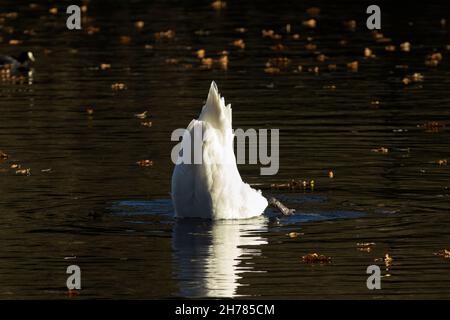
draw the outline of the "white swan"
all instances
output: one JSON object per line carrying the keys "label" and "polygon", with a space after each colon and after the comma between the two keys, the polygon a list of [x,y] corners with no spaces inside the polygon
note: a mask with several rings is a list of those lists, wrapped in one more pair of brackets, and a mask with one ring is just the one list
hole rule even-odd
{"label": "white swan", "polygon": [[[238,219],[255,217],[262,214],[268,204],[266,198],[262,196],[261,192],[254,189],[242,181],[236,163],[236,159],[233,148],[232,115],[231,105],[225,106],[225,101],[220,96],[214,80],[211,85],[206,103],[202,110],[198,120],[192,120],[187,129],[190,135],[184,135],[183,139],[194,139],[194,130],[198,132],[201,130],[203,138],[201,154],[201,164],[180,163],[175,166],[172,178],[172,199],[177,217],[196,217],[212,219]],[[194,144],[192,141],[191,148],[193,157]]]}

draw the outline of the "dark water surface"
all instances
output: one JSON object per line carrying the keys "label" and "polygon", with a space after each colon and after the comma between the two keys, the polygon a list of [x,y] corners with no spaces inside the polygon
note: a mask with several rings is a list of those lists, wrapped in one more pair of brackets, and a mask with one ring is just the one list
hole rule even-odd
{"label": "dark water surface", "polygon": [[[31,6],[25,1],[0,1],[0,54],[16,54],[23,50],[32,50],[36,57],[33,77],[21,84],[10,81],[0,82],[0,147],[10,158],[0,162],[0,298],[67,298],[66,267],[77,263],[82,269],[82,289],[78,298],[257,297],[274,298],[450,298],[449,260],[433,254],[450,246],[450,167],[436,161],[450,159],[449,43],[449,5],[411,5],[403,10],[383,7],[382,33],[391,40],[377,42],[365,26],[365,5],[310,2],[241,4],[230,0],[225,10],[215,11],[207,0],[185,4],[175,1],[92,2],[83,16],[81,31],[67,31],[65,7],[60,1],[58,15],[49,14],[50,3]],[[284,183],[292,178],[315,181],[314,191],[267,191],[298,211],[296,216],[275,222],[268,217],[238,222],[174,221],[170,198],[172,130],[185,127],[199,112],[212,79],[216,81],[227,102],[232,103],[234,128],[280,128],[280,170],[276,176],[259,176],[259,165],[240,165],[243,180],[257,184]],[[369,291],[366,287],[366,268],[373,263],[382,267],[382,291]],[[204,48],[208,57],[219,59],[222,50],[228,51],[228,70],[215,63],[211,69],[205,68],[195,51]],[[267,60],[287,56],[291,63],[275,75],[264,71]],[[304,27],[301,22],[310,18],[305,9],[316,5],[322,9],[315,29]],[[300,257],[315,252],[332,257],[331,264],[305,264]],[[437,67],[425,66],[426,55],[438,51],[443,58]],[[404,86],[402,77],[421,72],[425,81]],[[283,39],[262,38],[261,29],[274,29]],[[155,40],[154,32],[174,30],[174,38]],[[29,176],[16,174],[13,163],[32,170]],[[357,243],[375,242],[370,252],[358,250]],[[358,24],[353,32],[343,26],[343,21],[355,19]],[[135,162],[145,159],[153,160],[153,167],[140,167]],[[410,41],[411,52],[399,51],[399,43]],[[112,91],[111,84],[125,83],[128,90]],[[346,64],[358,60],[358,72],[348,71]],[[364,47],[372,48],[375,58],[364,58]],[[150,118],[141,121],[134,116],[147,110]],[[394,260],[387,269],[383,258],[387,252]],[[232,43],[242,38],[247,46],[241,50]],[[288,232],[304,232],[299,238],[289,238]],[[286,47],[283,52],[270,49],[279,43]],[[329,58],[324,63],[316,60],[320,52]],[[143,29],[135,28],[134,21],[145,21]],[[396,46],[394,53],[384,50],[389,43]],[[305,48],[308,42],[318,45],[314,51]],[[112,65],[108,70],[99,69],[101,63]],[[382,147],[389,149],[387,153],[372,151]],[[337,64],[337,70],[328,71],[329,64]],[[152,121],[152,127],[142,126],[142,121]],[[291,26],[291,34],[285,33],[288,22]],[[10,39],[23,41],[11,46]],[[318,65],[319,73],[308,71]],[[328,177],[330,169],[334,172],[334,180]],[[3,14],[17,11],[17,17]],[[247,28],[244,34],[235,28]],[[291,37],[300,33],[300,41]]]}

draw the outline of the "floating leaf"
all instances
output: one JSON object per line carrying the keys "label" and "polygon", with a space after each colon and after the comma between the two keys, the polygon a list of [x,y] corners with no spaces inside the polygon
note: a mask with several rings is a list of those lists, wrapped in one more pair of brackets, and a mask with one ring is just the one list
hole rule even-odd
{"label": "floating leaf", "polygon": [[244,50],[246,46],[244,40],[242,39],[238,39],[232,42],[233,46],[238,47],[238,48]]}
{"label": "floating leaf", "polygon": [[310,19],[305,21],[304,22],[303,20],[302,25],[308,28],[316,28],[317,24],[317,21],[314,19]]}
{"label": "floating leaf", "polygon": [[29,168],[25,168],[27,169],[22,169],[16,170],[16,174],[19,175],[23,175],[27,176],[31,175],[31,169]]}
{"label": "floating leaf", "polygon": [[302,261],[306,263],[330,263],[332,258],[321,254],[315,253],[311,253],[304,256],[302,256]]}
{"label": "floating leaf", "polygon": [[410,52],[411,48],[411,44],[408,42],[403,42],[405,43],[401,43],[400,46],[400,50],[406,52]]}
{"label": "floating leaf", "polygon": [[370,252],[372,251],[372,247],[376,245],[375,244],[374,242],[364,242],[362,243],[357,243],[357,249],[360,251],[366,252]]}
{"label": "floating leaf", "polygon": [[128,89],[127,88],[127,85],[123,83],[115,83],[111,85],[111,89],[115,91],[119,91]]}
{"label": "floating leaf", "polygon": [[354,62],[347,63],[347,67],[349,71],[356,72],[358,71],[359,66],[359,62],[357,61],[352,61]]}
{"label": "floating leaf", "polygon": [[136,118],[141,119],[146,119],[148,114],[148,111],[144,111],[144,112],[136,114],[135,115]]}
{"label": "floating leaf", "polygon": [[379,148],[371,149],[372,152],[381,153],[385,154],[389,153],[389,149],[385,147],[381,147]]}
{"label": "floating leaf", "polygon": [[141,125],[145,127],[152,127],[152,122],[150,121],[144,121],[140,123],[142,124]]}
{"label": "floating leaf", "polygon": [[305,234],[303,233],[295,232],[291,232],[287,234],[290,238],[296,238],[300,236],[302,236]]}
{"label": "floating leaf", "polygon": [[144,167],[148,167],[153,166],[153,160],[149,160],[145,159],[146,160],[140,160],[136,162],[139,166]]}
{"label": "floating leaf", "polygon": [[201,59],[205,58],[205,53],[206,55],[205,49],[200,49],[196,51],[196,54],[199,59]]}
{"label": "floating leaf", "polygon": [[136,21],[135,24],[134,24],[137,29],[142,29],[144,26],[145,25],[144,21]]}
{"label": "floating leaf", "polygon": [[175,37],[175,31],[171,30],[166,30],[168,31],[162,31],[154,33],[154,36],[156,40],[169,39],[171,39]]}
{"label": "floating leaf", "polygon": [[7,154],[1,150],[0,151],[0,160],[4,160],[8,159],[9,155],[8,157],[8,154]]}
{"label": "floating leaf", "polygon": [[439,256],[440,256],[446,259],[450,259],[450,251],[446,249],[444,249],[435,253],[434,254],[434,255]]}
{"label": "floating leaf", "polygon": [[211,3],[211,7],[216,10],[220,10],[225,9],[227,4],[226,3],[225,1],[215,0],[217,1],[215,1]]}
{"label": "floating leaf", "polygon": [[106,70],[111,68],[111,64],[103,63],[101,64],[100,65],[100,69],[102,70]]}
{"label": "floating leaf", "polygon": [[386,253],[383,260],[384,260],[385,265],[387,269],[392,265],[393,259],[388,253]]}

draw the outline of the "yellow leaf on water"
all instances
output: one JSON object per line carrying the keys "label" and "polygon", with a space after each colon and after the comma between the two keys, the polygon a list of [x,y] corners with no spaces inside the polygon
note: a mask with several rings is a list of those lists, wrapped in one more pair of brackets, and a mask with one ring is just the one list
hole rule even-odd
{"label": "yellow leaf on water", "polygon": [[295,232],[291,232],[287,234],[290,238],[296,238],[300,236],[302,236],[305,234],[303,233]]}

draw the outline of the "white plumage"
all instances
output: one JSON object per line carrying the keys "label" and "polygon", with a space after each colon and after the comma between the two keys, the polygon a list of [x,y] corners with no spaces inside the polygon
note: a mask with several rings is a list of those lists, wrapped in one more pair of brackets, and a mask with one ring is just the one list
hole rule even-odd
{"label": "white plumage", "polygon": [[[201,129],[203,140],[201,155],[201,164],[195,164],[181,163],[176,165],[172,177],[172,199],[177,217],[196,217],[212,219],[240,219],[254,217],[262,214],[268,204],[267,200],[262,196],[261,192],[254,189],[242,181],[236,163],[236,159],[233,148],[232,115],[231,104],[225,105],[224,98],[220,96],[214,80],[211,85],[206,103],[202,110],[198,120],[192,120],[187,129],[190,134],[192,155],[194,159],[194,130]],[[190,138],[186,135],[182,139]]]}

